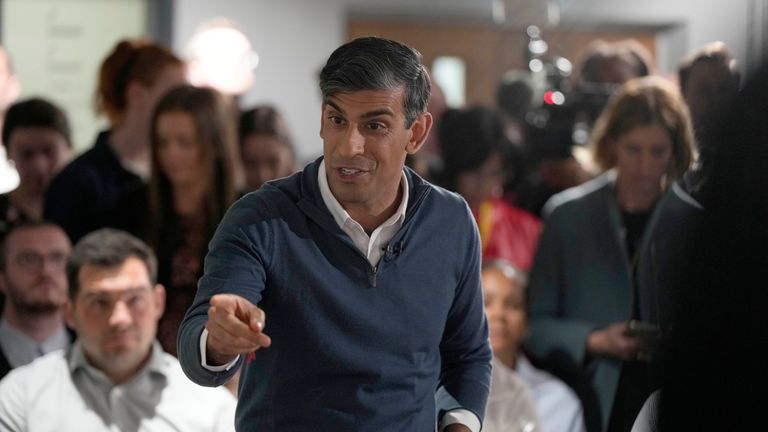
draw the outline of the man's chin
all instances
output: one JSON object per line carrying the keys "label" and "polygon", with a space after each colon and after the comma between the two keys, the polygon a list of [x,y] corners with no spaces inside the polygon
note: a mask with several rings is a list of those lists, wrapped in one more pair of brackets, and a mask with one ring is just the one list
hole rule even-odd
{"label": "man's chin", "polygon": [[59,311],[63,306],[63,302],[58,302],[50,300],[41,300],[39,301],[28,301],[16,303],[14,305],[16,309],[26,315],[42,315],[51,314]]}

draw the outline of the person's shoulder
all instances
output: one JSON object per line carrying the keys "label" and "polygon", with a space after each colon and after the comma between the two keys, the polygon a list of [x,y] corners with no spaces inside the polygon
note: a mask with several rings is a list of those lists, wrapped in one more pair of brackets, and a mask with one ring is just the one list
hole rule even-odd
{"label": "person's shoulder", "polygon": [[703,212],[704,208],[702,204],[688,192],[685,189],[679,182],[673,182],[666,194],[667,199],[665,204],[670,208],[682,212],[694,213],[695,214]]}
{"label": "person's shoulder", "polygon": [[29,390],[39,387],[46,387],[52,379],[59,379],[63,376],[69,376],[67,359],[65,350],[57,350],[37,358],[30,363],[10,370],[0,383],[0,393],[4,387],[11,385],[20,385]]}
{"label": "person's shoulder", "polygon": [[583,208],[594,205],[594,201],[599,200],[602,195],[612,184],[615,179],[615,172],[610,171],[603,174],[580,185],[567,189],[552,196],[543,207],[542,213],[545,219],[550,217],[556,213],[581,213]]}
{"label": "person's shoulder", "polygon": [[97,157],[95,156],[96,150],[91,148],[78,155],[72,160],[60,171],[52,179],[50,187],[57,187],[57,185],[70,184],[77,179],[84,178],[90,178],[98,171],[104,168],[99,162]]}
{"label": "person's shoulder", "polygon": [[236,403],[236,399],[225,387],[206,387],[198,385],[193,382],[185,375],[177,358],[168,353],[162,352],[165,369],[165,374],[170,388],[175,397],[182,395],[188,401],[195,403],[203,409],[207,407],[216,411],[229,407]]}

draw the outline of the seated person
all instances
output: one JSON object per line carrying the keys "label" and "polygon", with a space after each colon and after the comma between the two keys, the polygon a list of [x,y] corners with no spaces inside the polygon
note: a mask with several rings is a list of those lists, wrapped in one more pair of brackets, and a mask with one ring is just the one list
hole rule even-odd
{"label": "seated person", "polygon": [[448,111],[444,116],[439,130],[443,156],[443,169],[439,179],[443,186],[460,194],[467,202],[475,217],[480,231],[483,259],[504,259],[523,269],[527,270],[531,264],[541,228],[541,223],[536,217],[503,199],[504,186],[520,175],[520,164],[515,163],[515,149],[505,135],[502,117],[496,111],[483,107],[474,107],[469,109]]}
{"label": "seated person", "polygon": [[511,377],[517,375],[530,389],[534,399],[536,412],[541,422],[541,430],[545,432],[573,432],[585,430],[581,404],[575,393],[565,384],[550,374],[535,367],[521,349],[521,345],[527,331],[527,314],[525,296],[526,275],[504,261],[490,261],[483,266],[482,283],[485,305],[485,310],[489,323],[490,339],[494,355],[494,366],[492,372],[492,390],[488,404],[489,410],[486,416],[486,422],[498,415],[490,410],[511,410],[511,407],[494,404],[494,399],[503,394],[515,382]]}
{"label": "seated person", "polygon": [[67,296],[67,284],[65,266],[71,247],[68,237],[60,227],[51,223],[27,222],[12,228],[1,243],[0,252],[0,292],[7,297],[3,306],[0,324],[0,379],[13,368],[26,365],[36,358],[53,351],[69,347],[71,338],[64,323],[64,308]]}
{"label": "seated person", "polygon": [[86,236],[74,247],[68,263],[69,299],[66,308],[66,321],[77,333],[78,339],[69,350],[52,352],[25,366],[15,369],[0,382],[0,431],[87,431],[106,430],[139,431],[173,430],[184,431],[233,431],[235,398],[223,388],[210,389],[198,386],[185,377],[177,360],[163,351],[155,340],[158,321],[164,309],[165,293],[162,285],[155,284],[157,263],[153,252],[141,241],[123,232],[112,229],[101,229]]}

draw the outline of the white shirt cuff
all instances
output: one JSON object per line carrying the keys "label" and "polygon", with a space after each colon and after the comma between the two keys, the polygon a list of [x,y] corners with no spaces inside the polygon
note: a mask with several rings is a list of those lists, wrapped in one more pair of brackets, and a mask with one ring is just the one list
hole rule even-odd
{"label": "white shirt cuff", "polygon": [[442,432],[449,425],[457,423],[461,424],[469,428],[473,432],[480,432],[481,426],[480,420],[475,414],[468,410],[464,409],[455,409],[449,411],[443,415],[439,430]]}
{"label": "white shirt cuff", "polygon": [[207,328],[204,328],[200,338],[199,344],[201,357],[201,363],[202,367],[210,371],[214,372],[218,372],[227,371],[237,364],[239,358],[239,354],[235,359],[228,363],[224,365],[215,366],[207,364],[206,353],[207,339],[208,333]]}

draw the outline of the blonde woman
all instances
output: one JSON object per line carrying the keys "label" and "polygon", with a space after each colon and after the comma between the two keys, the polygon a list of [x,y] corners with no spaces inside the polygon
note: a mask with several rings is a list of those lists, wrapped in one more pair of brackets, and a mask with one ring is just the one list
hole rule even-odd
{"label": "blonde woman", "polygon": [[628,430],[644,401],[655,388],[652,342],[658,335],[656,324],[646,317],[658,316],[658,311],[644,299],[648,297],[634,288],[635,264],[639,257],[653,253],[650,246],[659,210],[672,201],[693,204],[674,183],[690,166],[694,157],[692,128],[687,108],[675,87],[661,78],[647,77],[628,81],[611,100],[597,122],[591,139],[594,159],[604,172],[598,178],[553,196],[544,208],[545,225],[530,276],[530,327],[529,348],[540,357],[563,355],[591,381],[598,403],[603,430]]}

